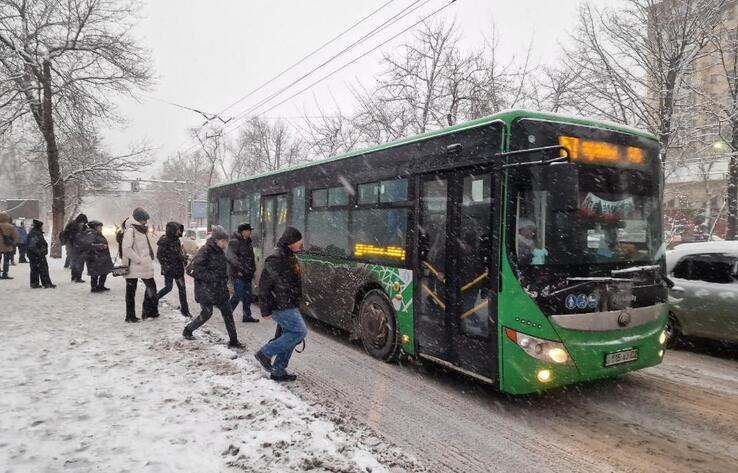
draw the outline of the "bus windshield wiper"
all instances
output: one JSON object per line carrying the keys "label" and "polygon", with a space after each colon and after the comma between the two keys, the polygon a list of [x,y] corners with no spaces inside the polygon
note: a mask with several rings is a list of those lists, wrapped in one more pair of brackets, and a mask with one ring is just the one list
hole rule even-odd
{"label": "bus windshield wiper", "polygon": [[664,273],[661,265],[646,265],[644,266],[639,266],[628,268],[616,270],[612,270],[611,273],[613,276],[631,274],[635,273],[637,274],[651,272],[658,274],[661,279],[666,285],[670,290],[674,285],[673,281]]}
{"label": "bus windshield wiper", "polygon": [[618,283],[632,283],[632,279],[625,278],[605,277],[599,277],[595,276],[591,277],[568,277],[566,282],[576,282],[580,283],[560,289],[551,293],[545,295],[549,297],[565,292],[569,291],[594,283],[603,283],[607,284]]}

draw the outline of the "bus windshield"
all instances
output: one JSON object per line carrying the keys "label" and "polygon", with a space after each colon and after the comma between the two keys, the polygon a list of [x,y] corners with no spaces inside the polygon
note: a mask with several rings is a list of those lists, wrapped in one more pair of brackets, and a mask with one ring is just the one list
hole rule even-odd
{"label": "bus windshield", "polygon": [[[519,169],[512,174],[512,214],[510,242],[511,250],[520,266],[543,265],[569,265],[610,263],[655,263],[661,243],[661,217],[659,201],[659,176],[651,167],[629,168],[597,165],[577,164],[577,188],[570,189],[576,194],[576,205],[559,206],[556,201],[569,190],[562,188],[570,184],[548,180],[545,166]],[[651,150],[649,159],[657,158]]]}

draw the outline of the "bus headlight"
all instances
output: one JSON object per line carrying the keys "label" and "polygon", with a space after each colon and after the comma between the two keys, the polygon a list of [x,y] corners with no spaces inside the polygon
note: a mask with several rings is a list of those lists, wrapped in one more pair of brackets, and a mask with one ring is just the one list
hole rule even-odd
{"label": "bus headlight", "polygon": [[508,338],[514,342],[529,355],[537,359],[558,364],[569,364],[571,359],[565,347],[562,343],[547,340],[521,333],[507,327],[505,331]]}
{"label": "bus headlight", "polygon": [[666,330],[662,331],[659,337],[659,343],[663,345],[666,342],[667,336]]}

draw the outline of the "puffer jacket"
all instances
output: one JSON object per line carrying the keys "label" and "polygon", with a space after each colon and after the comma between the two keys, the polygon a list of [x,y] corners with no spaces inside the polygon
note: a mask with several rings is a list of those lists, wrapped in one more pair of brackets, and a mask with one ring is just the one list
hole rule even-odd
{"label": "puffer jacket", "polygon": [[44,257],[48,254],[48,244],[44,236],[44,234],[41,228],[33,227],[28,235],[27,246],[27,250],[28,256],[32,259],[40,259]]}
{"label": "puffer jacket", "polygon": [[122,243],[123,263],[128,266],[129,272],[125,279],[150,279],[154,277],[154,252],[149,237],[148,232],[142,232],[133,226],[142,224],[131,217],[127,221]]}
{"label": "puffer jacket", "polygon": [[82,246],[89,276],[100,276],[109,274],[112,270],[113,266],[107,239],[102,235],[91,229],[87,229],[79,238],[83,240]]}
{"label": "puffer jacket", "polygon": [[184,269],[187,259],[183,251],[179,235],[183,230],[183,226],[176,222],[167,222],[165,233],[157,242],[158,247],[156,256],[161,266],[161,274],[176,279],[184,276]]}
{"label": "puffer jacket", "polygon": [[219,305],[228,301],[230,296],[228,288],[227,259],[225,253],[212,238],[209,238],[204,246],[198,251],[191,264],[190,268],[192,276],[195,280],[195,301],[201,304]]}
{"label": "puffer jacket", "polygon": [[259,282],[259,304],[262,315],[270,315],[275,311],[299,307],[302,294],[302,286],[300,265],[294,253],[285,245],[276,246],[274,253],[266,258]]}
{"label": "puffer jacket", "polygon": [[[19,241],[19,237],[15,226],[10,223],[11,219],[8,213],[4,212],[0,212],[0,233],[3,233],[0,236],[0,253],[9,253],[15,251],[15,246]],[[8,245],[6,244],[2,235],[9,236],[12,240],[12,244]]]}

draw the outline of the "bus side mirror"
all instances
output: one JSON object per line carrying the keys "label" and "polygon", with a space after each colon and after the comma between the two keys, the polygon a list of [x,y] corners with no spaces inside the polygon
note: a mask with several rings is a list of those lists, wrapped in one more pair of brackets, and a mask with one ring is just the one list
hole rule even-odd
{"label": "bus side mirror", "polygon": [[576,211],[579,206],[579,183],[577,165],[565,162],[551,164],[546,167],[546,177],[547,187],[551,195],[552,210],[556,211],[567,212]]}

